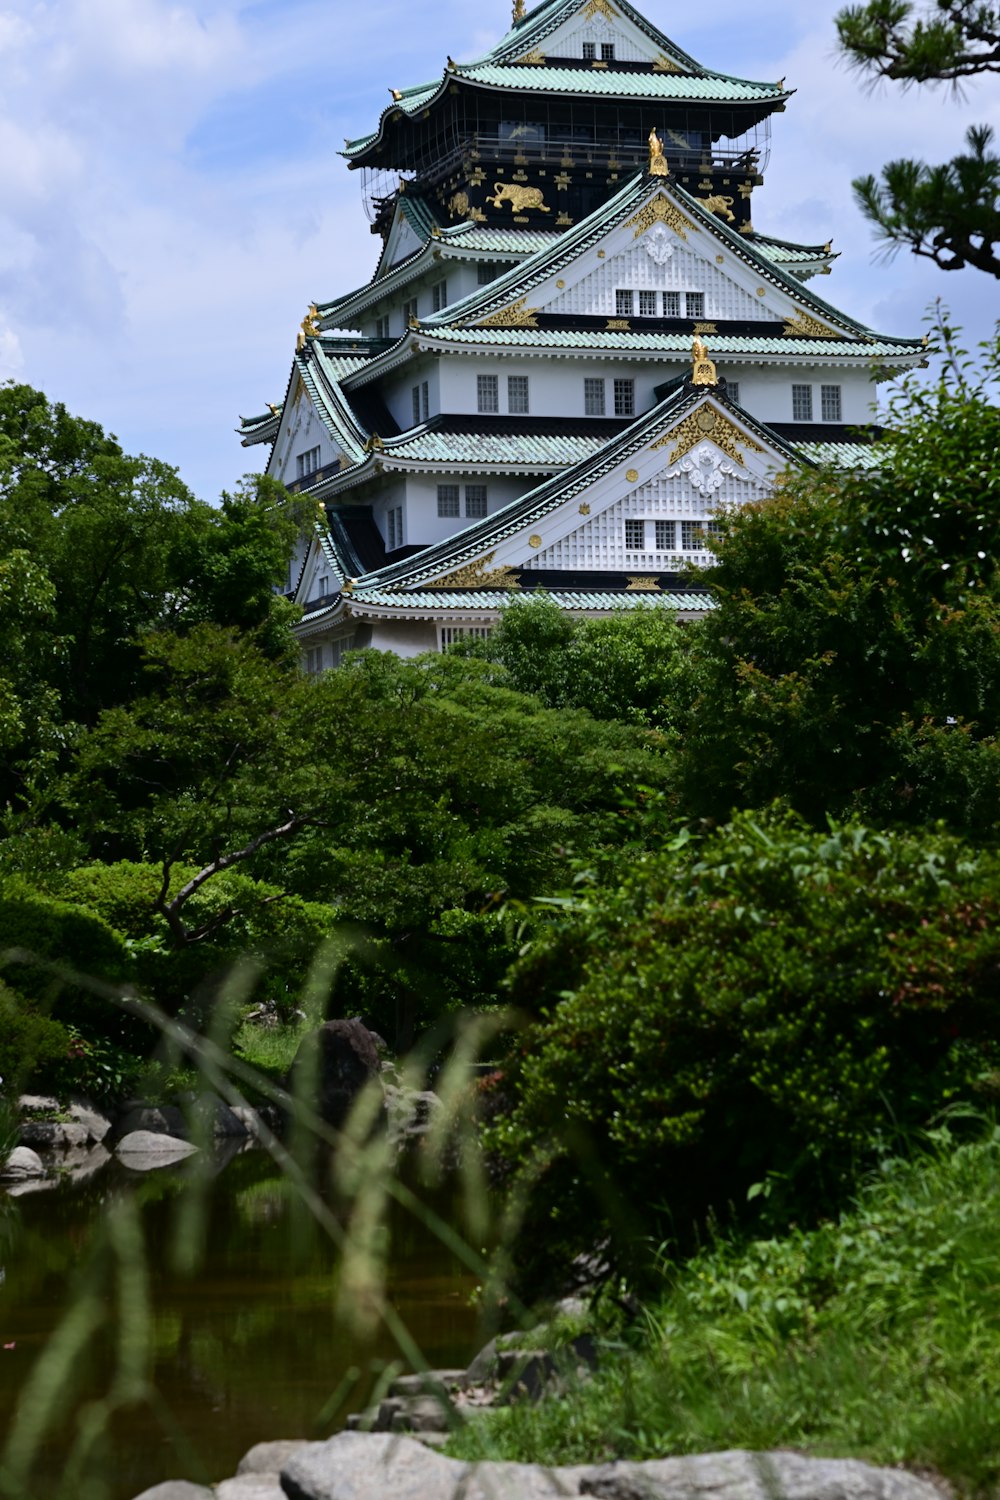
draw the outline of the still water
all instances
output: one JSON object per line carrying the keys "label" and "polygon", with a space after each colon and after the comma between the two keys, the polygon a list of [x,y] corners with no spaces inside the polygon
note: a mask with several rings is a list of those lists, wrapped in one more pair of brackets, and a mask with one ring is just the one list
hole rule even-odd
{"label": "still water", "polygon": [[[107,1394],[120,1351],[123,1324],[136,1317],[122,1301],[121,1269],[111,1255],[94,1260],[109,1215],[125,1194],[138,1203],[152,1313],[150,1324],[152,1401],[132,1405],[115,1419],[92,1460],[97,1486],[73,1479],[72,1495],[125,1500],[170,1477],[213,1482],[232,1474],[241,1455],[256,1442],[279,1437],[325,1437],[342,1426],[346,1414],[363,1406],[381,1368],[400,1356],[384,1327],[367,1336],[345,1327],[336,1310],[342,1257],[326,1236],[313,1231],[288,1185],[265,1153],[256,1150],[228,1162],[205,1197],[204,1222],[183,1217],[191,1198],[183,1168],[163,1170],[138,1178],[113,1162],[88,1183],[10,1199],[0,1193],[0,1413],[8,1430],[35,1363],[62,1318],[74,1284],[95,1290],[100,1319],[73,1360],[73,1389],[60,1398],[58,1420],[44,1441],[31,1479],[30,1500],[52,1500],[63,1492],[63,1465],[87,1402]],[[388,1219],[388,1283],[391,1301],[431,1366],[463,1366],[478,1347],[476,1316],[469,1302],[475,1281],[424,1225],[395,1207]]]}

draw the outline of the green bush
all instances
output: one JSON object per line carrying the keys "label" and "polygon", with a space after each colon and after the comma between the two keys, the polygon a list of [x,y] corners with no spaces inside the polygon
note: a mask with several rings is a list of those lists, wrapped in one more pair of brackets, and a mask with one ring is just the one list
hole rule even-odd
{"label": "green bush", "polygon": [[973,1088],[994,1063],[1000,1038],[1000,865],[995,855],[975,856],[947,836],[878,835],[854,825],[814,834],[789,814],[755,821],[746,814],[705,842],[638,859],[618,889],[595,889],[520,962],[513,979],[514,1000],[544,1015],[523,1044],[515,1070],[516,1104],[494,1135],[511,1172],[521,1172],[541,1154],[546,1163],[532,1213],[555,1263],[594,1245],[596,1213],[633,1258],[647,1236],[688,1245],[712,1213],[763,1214],[775,1223],[822,1214],[836,1204],[877,1154]]}
{"label": "green bush", "polygon": [[70,1038],[67,1028],[37,1010],[33,1004],[0,982],[0,1092],[14,1098],[23,1088],[44,1078],[49,1071],[64,1062],[68,1053]]}

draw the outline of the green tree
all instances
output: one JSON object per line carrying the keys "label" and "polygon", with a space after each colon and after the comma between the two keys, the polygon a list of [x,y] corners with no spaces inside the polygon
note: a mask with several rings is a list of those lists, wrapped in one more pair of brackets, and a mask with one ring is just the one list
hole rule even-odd
{"label": "green tree", "polygon": [[1000,729],[1000,591],[996,563],[1000,550],[1000,481],[994,457],[1000,440],[1000,414],[990,400],[989,385],[998,365],[995,349],[979,374],[952,348],[934,387],[905,386],[876,451],[878,466],[859,473],[814,472],[795,478],[771,499],[730,517],[714,566],[705,574],[719,607],[703,625],[704,681],[678,761],[686,806],[693,813],[725,819],[735,806],[762,806],[781,796],[815,822],[853,810],[881,818],[926,822],[942,816],[974,837],[991,837],[1000,819],[997,773]]}
{"label": "green tree", "polygon": [[[990,126],[971,126],[967,133],[968,151],[938,166],[911,159],[894,160],[883,167],[880,180],[869,174],[853,182],[859,204],[890,250],[906,246],[916,255],[931,259],[943,270],[959,270],[968,265],[1000,277],[1000,159],[993,148],[994,132]],[[865,74],[907,84],[956,83],[977,75],[1000,72],[1000,10],[979,0],[936,0],[926,16],[917,15],[910,0],[868,0],[841,10],[836,22],[842,52]]]}

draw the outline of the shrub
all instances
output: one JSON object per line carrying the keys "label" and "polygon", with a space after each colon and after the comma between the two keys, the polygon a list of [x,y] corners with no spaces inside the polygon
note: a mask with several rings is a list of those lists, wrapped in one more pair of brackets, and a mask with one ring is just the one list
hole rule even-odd
{"label": "shrub", "polygon": [[533,1211],[566,1257],[594,1245],[595,1206],[627,1254],[635,1255],[643,1235],[690,1243],[711,1212],[761,1213],[778,1223],[828,1212],[879,1150],[922,1124],[946,1103],[971,1091],[994,1060],[999,1042],[1000,870],[996,856],[974,856],[947,836],[876,835],[857,825],[815,834],[789,814],[756,821],[746,814],[704,843],[638,859],[618,889],[596,890],[523,959],[513,978],[514,998],[544,1014],[523,1045],[515,1072],[516,1106],[494,1135],[511,1171],[523,1172],[540,1151],[547,1163]]}
{"label": "shrub", "polygon": [[67,1055],[70,1038],[66,1028],[37,1010],[31,1003],[0,982],[0,1087],[5,1095],[15,1097],[19,1091],[52,1068],[63,1062]]}

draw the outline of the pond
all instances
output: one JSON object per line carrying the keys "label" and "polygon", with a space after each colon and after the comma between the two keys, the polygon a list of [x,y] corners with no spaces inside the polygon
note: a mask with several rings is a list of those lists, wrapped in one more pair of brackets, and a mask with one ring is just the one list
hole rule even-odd
{"label": "pond", "polygon": [[[162,1169],[139,1179],[113,1161],[90,1181],[13,1199],[0,1194],[0,1408],[7,1429],[36,1362],[83,1278],[104,1312],[74,1364],[74,1390],[60,1399],[60,1419],[42,1446],[29,1493],[51,1500],[62,1493],[60,1477],[81,1406],[107,1391],[121,1329],[121,1282],[111,1268],[92,1265],[93,1249],[116,1204],[130,1196],[138,1205],[151,1298],[152,1378],[157,1400],[132,1406],[112,1423],[95,1456],[96,1483],[73,1481],[73,1500],[126,1500],[169,1477],[215,1482],[233,1473],[240,1456],[257,1441],[283,1437],[323,1438],[341,1427],[348,1412],[363,1407],[381,1368],[400,1356],[385,1327],[368,1337],[346,1330],[336,1311],[340,1256],[328,1238],[310,1227],[289,1186],[265,1152],[240,1154],[220,1172],[206,1198],[203,1231],[182,1212],[191,1195],[182,1169]],[[430,1366],[464,1367],[480,1342],[471,1297],[475,1281],[424,1225],[395,1206],[389,1216],[388,1282],[390,1298]],[[193,1271],[177,1263],[200,1240]]]}

